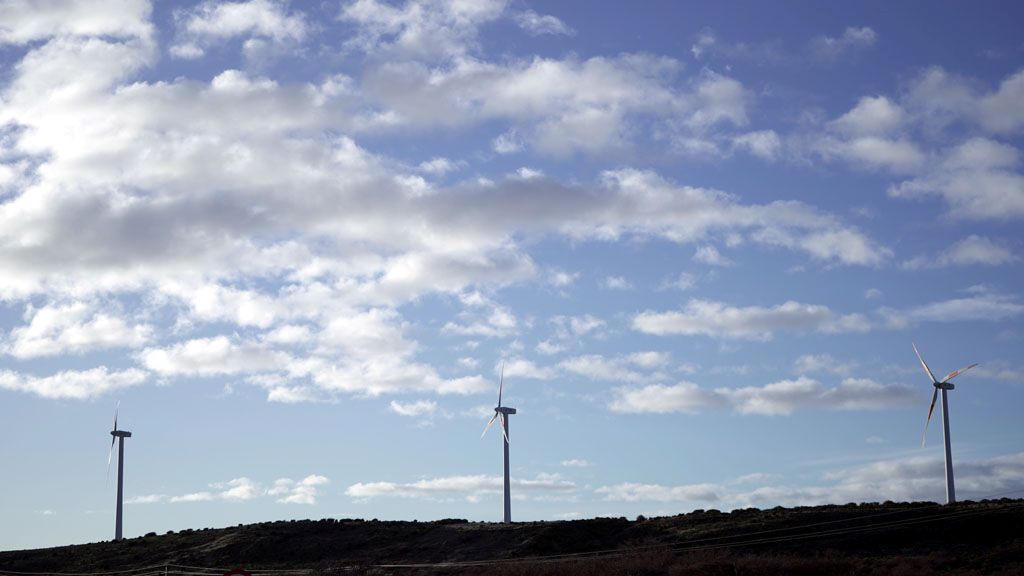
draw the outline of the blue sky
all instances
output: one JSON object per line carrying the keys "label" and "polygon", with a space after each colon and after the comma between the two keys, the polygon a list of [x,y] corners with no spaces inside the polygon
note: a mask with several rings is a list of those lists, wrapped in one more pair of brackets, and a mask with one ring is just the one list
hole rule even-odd
{"label": "blue sky", "polygon": [[979,361],[950,394],[955,457],[960,498],[1018,494],[1024,488],[1022,342],[1024,55],[1016,3],[934,3],[927,9],[878,3],[532,3],[495,0],[289,3],[281,1],[164,3],[55,1],[44,11],[0,0],[0,436],[5,471],[0,492],[0,550],[96,541],[112,535],[114,492],[104,470],[113,406],[121,401],[120,424],[135,434],[126,442],[126,535],[285,518],[500,519],[500,435],[478,437],[495,404],[499,365],[505,361],[506,403],[520,410],[510,421],[515,520],[671,514],[697,509],[899,500],[943,500],[941,428],[933,421],[925,448],[919,446],[931,389],[910,348],[914,340],[937,374]]}

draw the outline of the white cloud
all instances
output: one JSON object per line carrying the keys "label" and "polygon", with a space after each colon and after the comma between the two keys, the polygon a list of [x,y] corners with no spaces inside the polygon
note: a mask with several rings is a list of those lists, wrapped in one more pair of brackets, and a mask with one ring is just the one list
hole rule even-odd
{"label": "white cloud", "polygon": [[568,349],[566,344],[548,339],[549,340],[544,340],[538,343],[535,348],[538,353],[545,355],[553,355],[558,354]]}
{"label": "white cloud", "polygon": [[[672,135],[730,129],[746,124],[751,94],[735,79],[711,73],[681,80],[679,61],[647,55],[486,62],[470,57],[477,29],[506,13],[504,4],[444,5],[440,16],[417,12],[428,3],[346,3],[347,21],[359,26],[356,37],[389,50],[411,49],[419,19],[433,32],[462,42],[461,57],[439,68],[371,59],[359,81],[337,74],[304,84],[227,68],[210,79],[152,79],[158,54],[143,27],[79,19],[71,12],[39,26],[18,20],[27,31],[6,41],[24,44],[22,60],[13,65],[4,92],[0,123],[19,128],[3,134],[0,147],[38,167],[0,207],[0,297],[53,309],[75,302],[102,302],[104,307],[63,332],[54,330],[19,348],[21,354],[84,352],[106,347],[142,347],[136,360],[159,377],[235,376],[268,390],[268,400],[287,402],[310,401],[346,394],[370,396],[403,392],[472,393],[490,390],[479,375],[446,380],[423,361],[402,307],[429,295],[494,289],[538,277],[529,253],[535,237],[556,236],[576,242],[662,239],[690,245],[733,234],[752,244],[797,250],[817,261],[875,265],[885,259],[887,250],[833,216],[798,202],[747,204],[725,192],[676,184],[650,171],[616,169],[590,181],[562,182],[549,176],[499,178],[485,187],[466,180],[425,193],[419,169],[366,151],[349,136],[400,125],[418,127],[494,122],[539,150],[610,150],[631,138],[634,119],[673,118]],[[305,16],[280,1],[204,3],[177,13],[178,41],[206,51],[231,39],[284,44],[305,42],[313,31]],[[496,302],[440,324],[447,334],[510,337],[530,321]],[[605,326],[588,329],[584,318],[566,321],[566,334],[604,336]],[[597,139],[588,131],[587,119],[606,120],[610,131]],[[172,315],[158,342],[148,323]],[[148,16],[148,7],[132,3],[123,13]]]}
{"label": "white cloud", "polygon": [[555,370],[550,367],[539,367],[533,362],[529,360],[521,358],[511,358],[505,362],[504,372],[506,377],[511,378],[522,378],[540,380],[551,380],[556,374]]}
{"label": "white cloud", "polygon": [[172,503],[183,503],[206,502],[213,501],[216,497],[215,493],[204,491],[202,492],[197,492],[174,496],[170,497],[168,501]]}
{"label": "white cloud", "polygon": [[696,384],[689,382],[681,382],[674,385],[653,384],[638,388],[619,388],[615,390],[615,398],[609,405],[609,409],[615,412],[630,413],[697,413],[702,409],[716,405],[721,401],[712,391],[703,390]]}
{"label": "white cloud", "polygon": [[67,305],[50,304],[40,308],[28,307],[25,313],[27,325],[13,329],[10,334],[6,350],[11,355],[22,359],[71,353],[82,353],[93,350],[115,348],[135,348],[143,345],[152,337],[153,327],[145,324],[130,325],[121,318],[97,311],[97,305],[83,302],[75,302]]}
{"label": "white cloud", "polygon": [[[902,502],[945,501],[944,467],[942,457],[920,456],[879,461],[855,467],[833,470],[824,474],[817,483],[803,484],[767,483],[780,480],[776,475],[759,473],[751,474],[725,484],[664,485],[629,482],[599,487],[594,491],[609,501],[632,502],[677,502],[690,504],[695,508],[704,508],[708,502],[726,510],[753,507],[765,509],[776,506],[809,506],[855,502],[877,502],[888,500]],[[1024,487],[1024,452],[980,460],[962,461],[955,465],[958,494],[963,499],[992,498],[1010,494]]]}
{"label": "white cloud", "polygon": [[847,27],[839,37],[832,37],[823,35],[815,38],[811,41],[811,49],[816,57],[826,60],[834,60],[854,51],[863,49],[873,46],[877,41],[878,35],[872,28],[865,26],[863,27]]}
{"label": "white cloud", "polygon": [[777,331],[840,333],[845,332],[865,332],[871,329],[869,321],[860,314],[840,315],[823,305],[806,304],[790,301],[771,307],[752,306],[746,307],[737,307],[709,300],[691,299],[681,311],[658,312],[646,311],[634,316],[632,326],[634,330],[654,335],[704,335],[721,338],[736,338],[760,340],[770,340]]}
{"label": "white cloud", "polygon": [[906,386],[881,384],[867,378],[845,378],[836,386],[828,387],[813,379],[802,376],[794,380],[784,380],[762,386],[706,389],[690,382],[682,382],[669,386],[656,384],[637,388],[623,387],[615,389],[615,397],[609,405],[611,411],[626,413],[696,413],[708,408],[728,407],[738,414],[789,415],[798,410],[809,409],[854,410],[880,410],[909,405],[920,400],[916,390]]}
{"label": "white cloud", "polygon": [[984,96],[981,100],[978,111],[982,125],[987,129],[998,134],[1019,134],[1024,128],[1024,111],[1019,103],[1024,99],[1024,69],[1003,80],[997,91]]}
{"label": "white cloud", "polygon": [[934,302],[903,310],[884,308],[879,310],[890,327],[899,329],[921,322],[962,322],[979,321],[996,322],[1016,317],[1024,313],[1024,304],[1019,303],[1016,298],[995,292],[983,287],[977,287],[968,295],[963,297]]}
{"label": "white cloud", "polygon": [[696,284],[696,278],[691,274],[683,272],[676,277],[666,280],[658,288],[663,290],[668,289],[674,289],[682,291],[688,290]]}
{"label": "white cloud", "polygon": [[434,414],[437,410],[438,406],[436,402],[431,400],[421,400],[413,402],[405,402],[391,401],[389,405],[389,410],[399,415],[409,417],[417,417],[426,415],[428,416]]}
{"label": "white cloud", "polygon": [[[464,498],[471,502],[479,501],[482,497],[493,494],[500,494],[503,490],[503,479],[498,476],[470,475],[433,478],[405,484],[388,482],[356,483],[346,489],[345,494],[351,498],[361,500],[379,497],[396,497],[435,500],[443,500],[453,498]],[[511,489],[517,493],[536,494],[570,492],[576,489],[576,484],[555,474],[539,474],[534,479],[512,478]]]}
{"label": "white cloud", "polygon": [[840,376],[847,376],[856,365],[849,363],[843,363],[838,361],[829,354],[821,354],[817,355],[809,354],[798,357],[794,363],[794,371],[799,374],[828,373]]}
{"label": "white cloud", "polygon": [[277,327],[263,336],[263,340],[272,344],[287,345],[299,345],[311,342],[315,338],[309,327],[304,325],[289,325],[291,324]]}
{"label": "white cloud", "polygon": [[734,149],[739,149],[744,150],[757,157],[769,161],[775,160],[780,156],[782,148],[782,144],[781,140],[776,132],[772,130],[763,130],[741,134],[732,138],[732,144]]}
{"label": "white cloud", "polygon": [[514,129],[496,136],[492,142],[492,148],[496,153],[504,155],[515,153],[520,151],[524,148],[524,144]]}
{"label": "white cloud", "polygon": [[356,35],[345,45],[370,53],[382,53],[398,58],[410,58],[430,60],[442,60],[466,55],[476,49],[478,32],[481,27],[502,17],[506,7],[506,0],[481,0],[473,2],[448,2],[437,0],[409,0],[397,6],[375,0],[358,0],[345,3],[338,17],[342,20],[356,25]]}
{"label": "white cloud", "polygon": [[519,26],[530,34],[535,36],[546,35],[562,35],[573,36],[576,32],[555,16],[540,14],[532,10],[528,10],[515,15],[515,21]]}
{"label": "white cloud", "polygon": [[146,37],[153,33],[149,19],[152,5],[146,0],[111,0],[98,3],[85,0],[68,0],[47,3],[44,10],[30,2],[11,1],[0,3],[0,44],[23,44],[56,36],[87,36]]}
{"label": "white cloud", "polygon": [[178,9],[174,14],[178,28],[177,41],[169,50],[173,57],[193,59],[203,55],[205,47],[236,37],[246,37],[243,48],[248,58],[259,57],[272,48],[302,42],[309,32],[309,25],[302,13],[289,13],[286,3],[273,0],[256,0],[221,2],[208,0],[190,9]]}
{"label": "white cloud", "polygon": [[577,468],[583,468],[591,466],[591,463],[584,459],[578,459],[575,458],[571,459],[563,460],[559,463],[564,467]]}
{"label": "white cloud", "polygon": [[619,358],[610,359],[598,354],[590,354],[565,359],[558,364],[558,368],[563,372],[598,381],[637,381],[643,379],[645,376],[628,368],[629,359]]}
{"label": "white cloud", "polygon": [[277,503],[300,504],[310,505],[315,504],[319,493],[318,487],[328,484],[329,480],[326,476],[312,474],[298,481],[287,478],[278,479],[267,492],[271,496],[276,496]]}
{"label": "white cloud", "polygon": [[884,96],[862,97],[854,108],[832,122],[832,125],[841,131],[853,135],[883,135],[890,134],[902,127],[905,120],[905,114],[901,107]]}
{"label": "white cloud", "polygon": [[572,285],[579,277],[581,273],[575,272],[569,272],[562,270],[552,270],[548,276],[548,282],[553,286],[561,288]]}
{"label": "white cloud", "polygon": [[330,483],[326,476],[312,474],[298,481],[287,478],[277,479],[269,489],[258,482],[246,477],[240,477],[224,482],[211,483],[209,487],[213,490],[202,491],[170,496],[163,494],[154,494],[142,495],[126,498],[126,504],[187,503],[222,501],[239,503],[251,501],[268,496],[274,497],[278,503],[315,504],[319,493],[319,487]]}
{"label": "white cloud", "polygon": [[1019,151],[1012,146],[983,138],[973,138],[948,151],[935,167],[928,174],[902,182],[889,188],[889,194],[894,197],[913,198],[935,195],[944,199],[949,207],[949,216],[955,219],[988,220],[1006,220],[1024,216],[1024,176],[1016,171],[1020,156]]}
{"label": "white cloud", "polygon": [[140,354],[140,359],[145,367],[159,374],[167,376],[208,376],[252,373],[281,370],[285,368],[288,358],[286,354],[271,351],[261,345],[253,343],[235,342],[225,336],[193,339],[164,348],[146,348]]}
{"label": "white cloud", "polygon": [[419,170],[431,175],[440,177],[457,170],[462,166],[459,162],[455,162],[443,157],[436,157],[428,161],[425,161],[419,164]]}
{"label": "white cloud", "polygon": [[814,380],[806,377],[800,377],[795,380],[785,380],[759,387],[719,388],[715,392],[727,399],[735,411],[743,414],[788,415],[799,409],[820,408],[843,410],[878,410],[910,405],[921,400],[917,391],[907,386],[897,385],[884,385],[865,378],[846,378],[837,386],[829,388]]}
{"label": "white cloud", "polygon": [[602,494],[607,501],[633,502],[651,501],[656,502],[706,502],[711,503],[719,501],[719,492],[722,487],[712,484],[701,484],[674,486],[667,486],[655,484],[623,483],[611,486],[601,486],[594,491],[598,494]]}
{"label": "white cloud", "polygon": [[721,255],[715,247],[710,245],[704,245],[697,248],[694,255],[693,260],[713,266],[730,266],[734,263],[727,258]]}
{"label": "white cloud", "polygon": [[934,256],[927,256],[923,255],[915,257],[902,263],[902,267],[908,269],[935,268],[942,268],[952,266],[969,266],[973,265],[996,266],[1014,262],[1018,259],[1009,248],[995,242],[986,237],[973,234],[953,244],[942,252]]}
{"label": "white cloud", "polygon": [[484,314],[475,314],[465,311],[460,315],[462,322],[448,322],[442,328],[442,333],[470,336],[497,338],[508,337],[516,332],[519,322],[515,315],[508,308],[489,302]]}
{"label": "white cloud", "polygon": [[913,173],[925,166],[927,157],[915,143],[905,138],[890,138],[875,136],[858,136],[847,139],[825,138],[816,143],[817,152],[827,158],[837,158],[871,169],[884,169],[898,174]]}
{"label": "white cloud", "polygon": [[0,389],[31,393],[44,398],[57,399],[73,399],[80,400],[89,399],[144,383],[148,376],[146,372],[132,368],[113,372],[104,366],[87,370],[68,370],[44,377],[38,377],[8,370],[0,370]]}
{"label": "white cloud", "polygon": [[624,276],[607,276],[602,283],[603,287],[610,290],[628,290],[633,288],[633,286]]}
{"label": "white cloud", "polygon": [[630,353],[627,357],[629,362],[641,367],[651,369],[665,366],[671,360],[671,356],[668,352],[648,351]]}
{"label": "white cloud", "polygon": [[[875,462],[858,467],[830,472],[823,479],[825,483],[809,486],[767,486],[729,496],[737,507],[752,506],[796,506],[819,505],[829,503],[895,501],[945,501],[944,465],[941,457],[922,456]],[[1024,452],[982,460],[954,463],[958,496],[963,499],[976,499],[996,497],[1024,487]]]}

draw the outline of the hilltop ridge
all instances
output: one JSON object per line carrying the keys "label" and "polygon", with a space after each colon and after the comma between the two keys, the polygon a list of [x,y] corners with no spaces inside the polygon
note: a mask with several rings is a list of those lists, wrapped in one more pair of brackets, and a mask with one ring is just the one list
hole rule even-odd
{"label": "hilltop ridge", "polygon": [[0,552],[0,576],[7,572],[73,572],[126,570],[148,565],[241,566],[252,569],[308,568],[320,573],[465,573],[553,574],[568,573],[611,574],[759,574],[780,572],[874,574],[905,573],[1024,574],[1024,500],[1003,499],[942,506],[932,503],[873,503],[773,509],[709,510],[658,518],[597,518],[584,520],[501,524],[449,519],[430,522],[335,519],[282,521],[146,535],[125,540],[34,550]]}

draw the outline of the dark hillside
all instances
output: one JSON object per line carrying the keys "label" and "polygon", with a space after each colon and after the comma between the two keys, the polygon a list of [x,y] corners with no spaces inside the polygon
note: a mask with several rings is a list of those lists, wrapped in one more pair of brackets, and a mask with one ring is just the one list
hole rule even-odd
{"label": "dark hillside", "polygon": [[201,529],[108,542],[39,550],[0,552],[0,572],[73,572],[126,570],[155,565],[206,566],[282,569],[308,568],[320,572],[395,574],[750,574],[1024,574],[1024,500],[1003,500],[942,506],[927,503],[879,504],[738,510],[728,514],[712,510],[667,517],[634,520],[607,518],[574,521],[517,523],[510,526],[454,520],[431,522],[393,522],[346,520],[272,522],[219,529]]}

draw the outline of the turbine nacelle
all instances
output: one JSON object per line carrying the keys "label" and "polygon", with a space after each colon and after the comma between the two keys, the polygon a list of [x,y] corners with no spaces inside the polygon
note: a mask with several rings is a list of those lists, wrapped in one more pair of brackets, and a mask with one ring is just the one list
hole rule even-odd
{"label": "turbine nacelle", "polygon": [[517,412],[516,408],[507,407],[503,407],[499,406],[494,408],[495,413],[501,413],[507,415],[516,414]]}
{"label": "turbine nacelle", "polygon": [[122,430],[115,430],[110,432],[111,435],[115,437],[126,438],[133,436],[130,431]]}
{"label": "turbine nacelle", "polygon": [[955,389],[955,384],[946,382],[944,383],[936,382],[932,384],[935,388],[945,390],[951,390]]}

